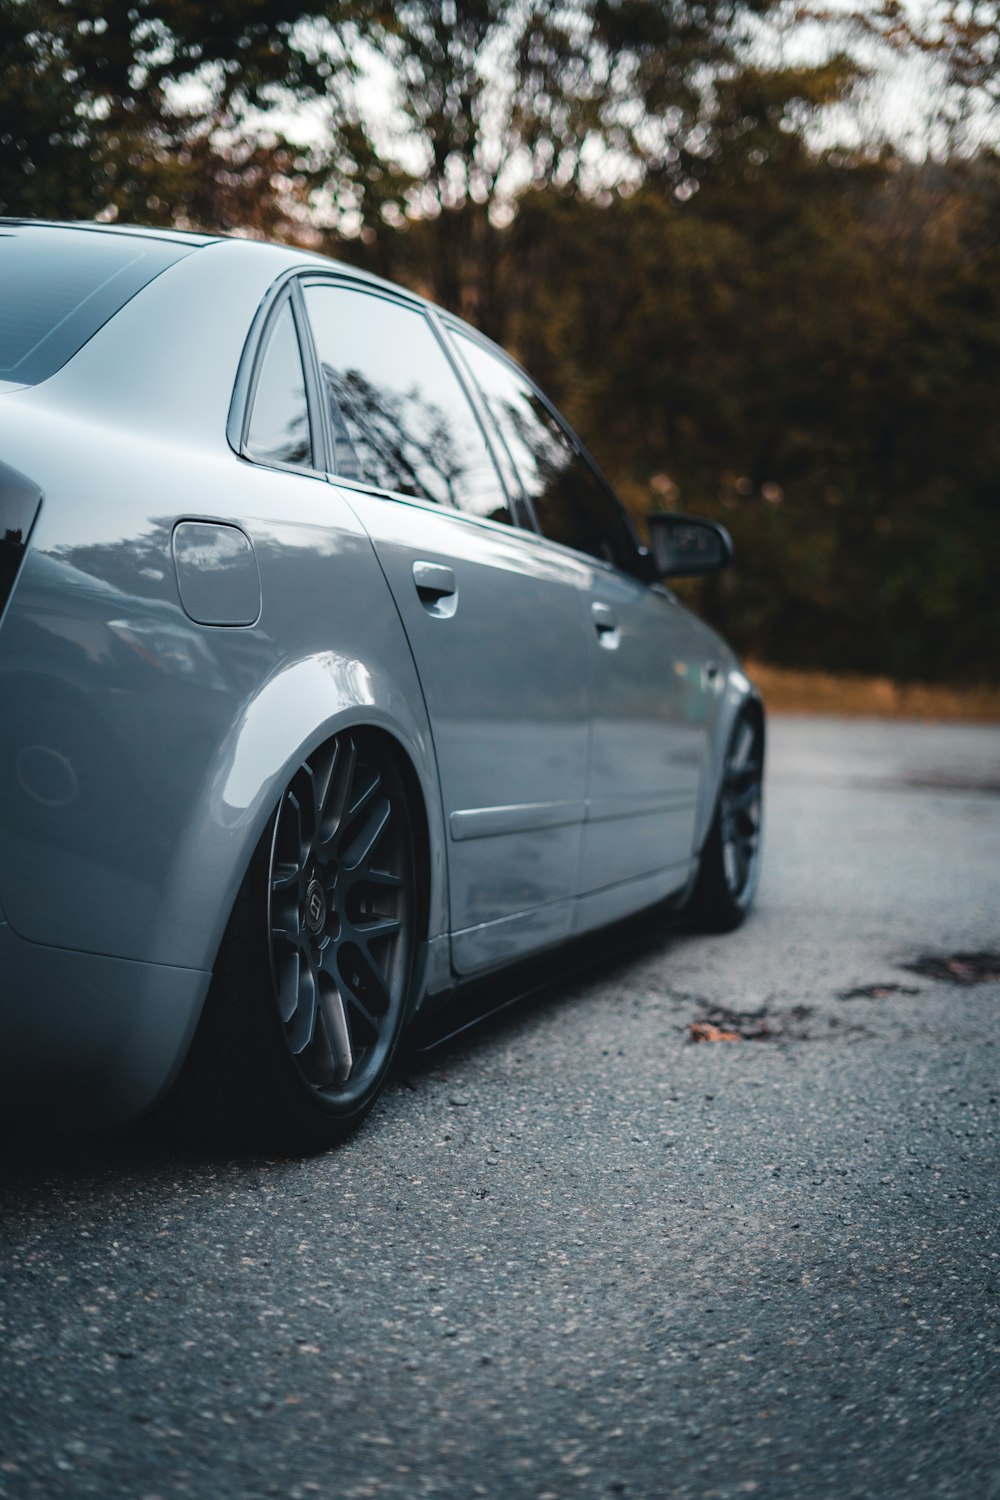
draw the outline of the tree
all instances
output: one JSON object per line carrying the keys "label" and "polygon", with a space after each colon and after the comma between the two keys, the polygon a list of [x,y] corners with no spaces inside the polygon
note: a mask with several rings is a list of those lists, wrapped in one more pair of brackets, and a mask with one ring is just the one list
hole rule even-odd
{"label": "tree", "polygon": [[[1000,0],[878,0],[877,4],[849,14],[845,20],[855,36],[867,44],[873,40],[912,62],[922,61],[920,84],[925,110],[923,146],[929,154],[947,160],[959,155],[973,155],[983,146],[995,146],[1000,138]],[[843,26],[845,14],[820,10],[814,13],[818,19]]]}
{"label": "tree", "polygon": [[678,186],[687,179],[715,79],[734,65],[747,42],[743,20],[768,12],[775,0],[711,0],[653,5],[635,0],[567,0],[556,6],[536,0],[405,0],[373,34],[374,43],[392,70],[392,130],[370,132],[355,164],[357,218],[367,260],[387,274],[412,278],[433,297],[502,339],[506,324],[502,274],[503,227],[514,217],[523,192],[541,187],[581,197],[606,195],[622,179],[638,183],[650,169]]}
{"label": "tree", "polygon": [[80,116],[78,90],[55,29],[61,19],[54,3],[0,0],[0,134],[0,213],[52,217],[88,216],[102,200],[103,173],[85,122]]}
{"label": "tree", "polygon": [[271,233],[287,207],[302,201],[325,169],[268,122],[267,111],[278,104],[349,90],[358,38],[378,7],[359,0],[299,5],[292,12],[279,0],[217,0],[205,7],[169,0],[0,0],[0,42],[5,64],[0,83],[0,211],[17,214],[119,217],[150,223],[185,223],[215,228],[254,227]]}
{"label": "tree", "polygon": [[[510,341],[568,412],[637,518],[664,505],[715,515],[733,531],[741,566],[691,590],[700,607],[744,650],[780,663],[928,678],[995,679],[1000,605],[990,574],[997,530],[996,483],[1000,444],[994,377],[1000,363],[1000,162],[988,155],[948,166],[853,158],[842,150],[810,151],[803,142],[765,148],[766,120],[719,97],[727,119],[743,122],[720,147],[699,193],[681,205],[654,182],[606,206],[540,191],[522,200],[508,260],[518,276]],[[761,79],[749,79],[749,98],[760,98]]]}

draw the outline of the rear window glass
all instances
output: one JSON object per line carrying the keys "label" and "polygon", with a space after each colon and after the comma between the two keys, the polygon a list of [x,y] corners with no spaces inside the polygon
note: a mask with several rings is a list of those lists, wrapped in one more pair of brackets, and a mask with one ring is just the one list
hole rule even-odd
{"label": "rear window glass", "polygon": [[246,440],[246,454],[257,461],[309,466],[312,462],[312,450],[305,383],[300,352],[290,304],[286,298],[272,324],[254,395],[252,412]]}
{"label": "rear window glass", "polygon": [[0,380],[33,385],[51,375],[70,359],[114,313],[160,272],[191,252],[194,247],[142,237],[40,226],[0,225]]}

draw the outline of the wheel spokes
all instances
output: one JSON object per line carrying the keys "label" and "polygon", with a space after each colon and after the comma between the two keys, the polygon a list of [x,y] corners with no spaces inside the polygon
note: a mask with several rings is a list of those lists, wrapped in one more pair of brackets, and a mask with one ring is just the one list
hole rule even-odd
{"label": "wheel spokes", "polygon": [[353,871],[366,864],[372,856],[377,845],[389,822],[391,815],[391,808],[387,798],[380,798],[371,807],[360,829],[355,833],[348,846],[342,853],[340,862],[343,869]]}
{"label": "wheel spokes", "polygon": [[358,881],[359,884],[393,890],[399,890],[403,883],[401,877],[388,871],[369,868],[364,870]]}
{"label": "wheel spokes", "polygon": [[355,920],[352,924],[355,935],[361,939],[365,947],[374,939],[388,937],[396,934],[401,930],[402,924],[399,918],[388,916],[375,916],[368,919]]}
{"label": "wheel spokes", "polygon": [[353,1019],[353,1024],[359,1031],[362,1036],[366,1036],[371,1041],[376,1040],[381,1031],[381,1020],[370,1011],[357,995],[347,992],[347,998],[349,1014]]}
{"label": "wheel spokes", "polygon": [[738,773],[743,773],[749,769],[750,757],[755,748],[756,735],[753,726],[745,719],[739,728],[738,737],[734,743],[729,758],[729,765],[732,770]]}
{"label": "wheel spokes", "polygon": [[354,1064],[354,1052],[344,1003],[332,977],[324,973],[320,988],[319,1013],[319,1023],[317,1027],[317,1042],[322,1046],[324,1054],[322,1061],[327,1064],[331,1083],[344,1083],[349,1078]]}
{"label": "wheel spokes", "polygon": [[328,772],[322,797],[320,816],[320,841],[324,845],[336,840],[342,831],[345,819],[349,814],[351,792],[355,776],[357,753],[353,739],[342,737],[334,742],[330,755]]}
{"label": "wheel spokes", "polygon": [[323,750],[316,752],[309,763],[313,782],[316,814],[317,844],[323,841],[327,833],[326,825],[331,789],[338,761],[343,753],[341,741],[335,741]]}
{"label": "wheel spokes", "polygon": [[300,801],[293,791],[289,790],[281,803],[275,835],[271,880],[272,890],[286,890],[295,884],[304,866],[308,850],[303,838],[303,824]]}
{"label": "wheel spokes", "polygon": [[297,1003],[291,1022],[291,1031],[288,1039],[292,1052],[297,1055],[305,1051],[314,1037],[318,1003],[318,974],[310,953],[302,952],[298,968]]}
{"label": "wheel spokes", "polygon": [[292,941],[297,941],[301,926],[299,910],[299,895],[300,875],[297,871],[294,876],[280,876],[271,878],[271,930],[275,936]]}
{"label": "wheel spokes", "polygon": [[275,820],[268,885],[270,950],[275,1002],[287,1045],[306,1081],[333,1103],[355,1099],[384,1064],[399,1024],[407,984],[412,940],[412,845],[402,788],[391,762],[363,736],[347,732],[316,751],[300,766],[282,799]]}
{"label": "wheel spokes", "polygon": [[745,851],[738,840],[733,840],[726,843],[724,853],[727,877],[730,884],[730,889],[737,892],[741,890],[745,882],[748,871],[748,863]]}
{"label": "wheel spokes", "polygon": [[359,814],[374,795],[381,785],[381,777],[379,771],[369,768],[367,775],[363,777],[359,777],[352,789],[352,798],[347,817],[354,818]]}
{"label": "wheel spokes", "polygon": [[748,809],[758,802],[760,797],[760,790],[759,777],[747,773],[746,777],[741,776],[740,781],[744,784],[736,791],[736,783],[731,783],[727,798],[729,808],[733,813],[738,813]]}
{"label": "wheel spokes", "polygon": [[293,941],[284,945],[275,965],[275,984],[279,1013],[283,1022],[287,1025],[293,1018],[298,1007],[301,959],[301,952]]}
{"label": "wheel spokes", "polygon": [[377,1026],[374,1018],[385,1015],[391,1003],[389,982],[378,963],[356,943],[350,942],[342,945],[338,958],[339,971],[348,1004],[357,1008]]}
{"label": "wheel spokes", "polygon": [[752,875],[759,845],[762,771],[763,767],[759,734],[755,725],[745,720],[739,727],[725,765],[720,802],[721,831],[724,874],[729,889],[736,897],[742,893]]}

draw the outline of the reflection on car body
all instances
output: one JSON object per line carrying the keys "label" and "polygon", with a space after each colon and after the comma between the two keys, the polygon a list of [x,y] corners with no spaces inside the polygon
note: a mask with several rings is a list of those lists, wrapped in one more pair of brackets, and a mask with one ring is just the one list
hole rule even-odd
{"label": "reflection on car body", "polygon": [[679,605],[662,578],[722,566],[731,553],[724,531],[696,518],[652,516],[647,550],[582,445],[522,370],[476,332],[406,291],[301,251],[205,236],[7,221],[0,248],[3,307],[29,307],[33,317],[0,321],[0,1017],[4,1030],[0,1085],[19,1111],[117,1121],[164,1101],[191,1129],[304,1150],[334,1141],[366,1114],[383,1084],[402,1030],[480,976],[665,900],[720,930],[743,919],[757,884],[764,721],[759,699],[724,642]]}

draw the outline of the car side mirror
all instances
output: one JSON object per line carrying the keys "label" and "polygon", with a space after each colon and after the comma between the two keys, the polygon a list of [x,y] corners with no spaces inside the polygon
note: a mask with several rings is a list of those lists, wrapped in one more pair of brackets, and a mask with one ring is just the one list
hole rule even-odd
{"label": "car side mirror", "polygon": [[733,558],[733,545],[729,534],[723,526],[707,520],[674,512],[651,514],[648,518],[650,550],[656,573],[664,578],[702,575],[721,570],[729,565]]}

